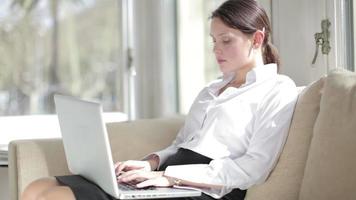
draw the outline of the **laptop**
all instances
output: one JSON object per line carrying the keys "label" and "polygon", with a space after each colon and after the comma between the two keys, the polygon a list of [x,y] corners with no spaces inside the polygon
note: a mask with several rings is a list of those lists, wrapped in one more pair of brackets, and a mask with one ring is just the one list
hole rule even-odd
{"label": "laptop", "polygon": [[63,141],[65,153],[69,169],[71,173],[80,175],[101,187],[105,192],[118,199],[143,199],[170,198],[196,196],[201,196],[201,191],[192,189],[188,189],[168,187],[151,187],[142,189],[136,188],[126,189],[122,189],[117,182],[108,136],[105,124],[102,118],[102,107],[99,103],[86,101],[72,97],[60,95],[55,95],[54,99]]}

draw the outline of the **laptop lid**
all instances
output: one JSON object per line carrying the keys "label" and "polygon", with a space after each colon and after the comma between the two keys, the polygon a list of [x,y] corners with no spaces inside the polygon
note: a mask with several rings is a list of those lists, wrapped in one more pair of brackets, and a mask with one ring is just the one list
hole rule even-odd
{"label": "laptop lid", "polygon": [[101,117],[102,109],[101,105],[97,103],[85,101],[71,97],[59,95],[55,95],[55,104],[60,126],[65,152],[70,172],[74,174],[79,174],[98,185],[106,192],[114,196],[118,194],[117,182],[108,137],[106,133],[106,127]]}

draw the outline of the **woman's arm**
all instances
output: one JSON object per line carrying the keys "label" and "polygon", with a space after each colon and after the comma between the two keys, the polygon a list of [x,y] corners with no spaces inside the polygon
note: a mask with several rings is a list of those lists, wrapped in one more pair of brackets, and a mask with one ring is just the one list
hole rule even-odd
{"label": "woman's arm", "polygon": [[[179,131],[175,139],[170,146],[160,151],[154,152],[146,156],[141,160],[145,161],[141,163],[137,162],[127,161],[126,165],[122,166],[117,170],[115,171],[120,172],[126,168],[127,170],[138,169],[138,168],[151,169],[146,171],[156,170],[159,169],[160,165],[164,163],[170,156],[175,154],[178,150],[178,145],[190,139],[195,131],[192,131],[192,127],[201,127],[195,123],[200,123],[198,117],[204,118],[204,116],[200,116],[195,113],[195,108],[201,97],[203,90],[199,94],[196,98],[186,118],[185,122],[183,126]],[[116,165],[118,166],[124,162],[120,162]],[[148,163],[151,168],[148,168]],[[147,167],[142,167],[143,164]],[[138,166],[135,165],[138,164]]]}
{"label": "woman's arm", "polygon": [[134,170],[153,171],[158,169],[160,165],[161,164],[171,155],[172,155],[177,152],[178,148],[177,145],[184,141],[184,133],[185,124],[180,130],[177,135],[176,139],[173,141],[171,145],[164,149],[160,151],[156,152],[154,152],[146,156],[141,160],[134,160],[120,161],[116,163],[115,164],[115,170],[117,175],[121,174],[123,172]]}
{"label": "woman's arm", "polygon": [[179,186],[187,186],[199,188],[210,188],[221,189],[222,187],[221,185],[217,185],[202,183],[198,183],[167,176],[164,175],[164,171],[151,171],[151,172],[139,170],[134,170],[127,172],[123,173],[118,177],[118,181],[121,182],[134,182],[132,181],[138,182],[137,187],[141,188],[150,186],[169,187],[174,185]]}

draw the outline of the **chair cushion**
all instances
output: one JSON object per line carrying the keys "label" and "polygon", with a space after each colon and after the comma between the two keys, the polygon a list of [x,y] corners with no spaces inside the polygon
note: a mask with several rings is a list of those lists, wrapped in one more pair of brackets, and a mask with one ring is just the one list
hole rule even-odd
{"label": "chair cushion", "polygon": [[300,200],[329,200],[340,199],[347,200],[356,199],[356,106],[356,73],[341,71],[335,71],[328,76],[326,80],[321,99],[320,107],[320,111],[315,124],[313,136],[310,147],[301,189],[300,196]]}
{"label": "chair cushion", "polygon": [[165,148],[171,144],[184,122],[184,117],[169,117],[171,118],[151,119],[147,119],[124,122],[116,123],[111,123],[107,124],[107,127],[114,161],[119,161],[133,159],[140,159],[144,157],[148,154]]}
{"label": "chair cushion", "polygon": [[270,175],[266,182],[261,185],[255,186],[249,189],[247,193],[246,200],[258,200],[262,199],[267,200],[297,200],[299,192],[304,170],[306,160],[314,125],[317,116],[319,112],[320,96],[320,91],[323,85],[323,79],[320,79],[307,87],[300,93],[293,116],[287,140],[278,162],[275,168]]}

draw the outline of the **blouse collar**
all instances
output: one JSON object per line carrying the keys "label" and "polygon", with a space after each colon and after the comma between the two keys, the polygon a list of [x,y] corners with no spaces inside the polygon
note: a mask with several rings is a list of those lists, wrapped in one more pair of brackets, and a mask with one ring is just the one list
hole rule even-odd
{"label": "blouse collar", "polygon": [[276,75],[277,75],[277,65],[273,63],[269,64],[255,67],[246,74],[246,81],[245,85],[257,82],[260,82],[270,78]]}
{"label": "blouse collar", "polygon": [[[269,64],[257,66],[251,69],[246,75],[246,82],[241,86],[252,84],[256,82],[260,82],[270,78],[276,75],[277,75],[277,65],[273,63],[272,63],[270,64]],[[226,73],[219,79],[215,81],[208,85],[208,88],[210,92],[215,93],[221,89],[223,87],[234,79],[236,74],[233,72],[229,73]]]}

